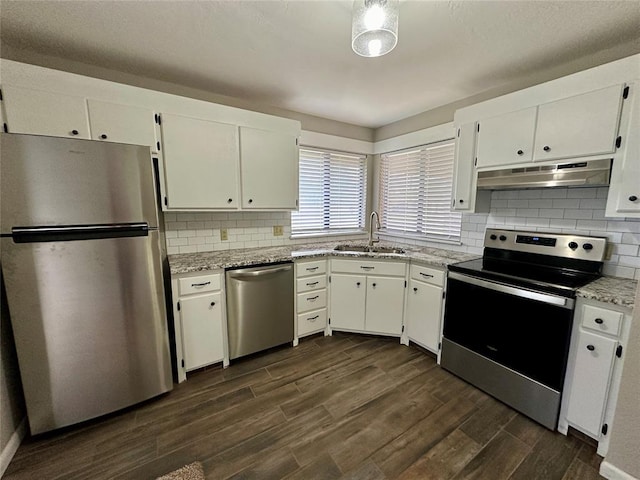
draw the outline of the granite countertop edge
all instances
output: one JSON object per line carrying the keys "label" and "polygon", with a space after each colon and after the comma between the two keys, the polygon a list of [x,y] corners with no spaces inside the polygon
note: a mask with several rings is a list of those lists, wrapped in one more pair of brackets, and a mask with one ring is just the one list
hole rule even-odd
{"label": "granite countertop edge", "polygon": [[[334,250],[338,244],[342,245],[363,246],[363,242],[354,241],[348,242],[337,242],[315,243],[258,248],[235,249],[207,252],[176,254],[168,255],[171,275],[175,275],[213,270],[217,270],[293,261],[297,259],[326,257],[363,258],[411,261],[447,269],[449,264],[481,258],[480,254],[472,254],[443,248],[423,247],[398,243],[380,242],[375,246],[404,249],[404,254],[368,252],[338,251]],[[576,290],[576,296],[633,309],[637,284],[637,280],[618,277],[604,276],[589,284]]]}

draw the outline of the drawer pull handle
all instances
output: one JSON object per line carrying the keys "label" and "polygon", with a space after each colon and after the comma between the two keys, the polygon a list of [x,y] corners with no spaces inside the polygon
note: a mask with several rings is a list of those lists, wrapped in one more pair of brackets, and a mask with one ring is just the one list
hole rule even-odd
{"label": "drawer pull handle", "polygon": [[372,266],[362,266],[359,268],[366,270],[372,270],[376,267]]}
{"label": "drawer pull handle", "polygon": [[305,284],[308,286],[314,286],[318,284],[320,282],[316,281],[315,282],[311,282]]}
{"label": "drawer pull handle", "polygon": [[314,301],[318,299],[320,297],[317,295],[313,297],[309,297],[308,296],[307,301]]}
{"label": "drawer pull handle", "polygon": [[307,266],[306,271],[311,271],[309,272],[317,270],[319,267],[317,266],[315,267],[308,267]]}
{"label": "drawer pull handle", "polygon": [[191,284],[192,287],[199,288],[210,284],[212,282],[208,281],[207,282],[199,283],[197,283]]}
{"label": "drawer pull handle", "polygon": [[314,322],[320,317],[317,315],[313,317],[308,317],[307,320],[313,322]]}
{"label": "drawer pull handle", "polygon": [[428,278],[433,278],[434,276],[435,275],[428,274],[421,272],[419,272],[421,276]]}
{"label": "drawer pull handle", "polygon": [[595,321],[596,324],[603,324],[603,322],[604,322],[602,318],[596,318]]}
{"label": "drawer pull handle", "polygon": [[589,351],[593,351],[595,350],[595,346],[590,344],[586,347]]}
{"label": "drawer pull handle", "polygon": [[210,306],[213,306],[211,307],[215,306],[215,302],[211,302]]}

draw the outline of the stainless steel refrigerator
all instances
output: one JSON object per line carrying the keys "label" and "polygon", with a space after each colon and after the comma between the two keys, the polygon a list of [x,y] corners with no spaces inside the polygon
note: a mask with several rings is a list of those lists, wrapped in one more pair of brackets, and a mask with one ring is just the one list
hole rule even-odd
{"label": "stainless steel refrigerator", "polygon": [[17,134],[1,134],[0,191],[1,263],[31,433],[36,434],[101,416],[169,391],[173,387],[163,275],[163,252],[152,160],[148,147],[84,140]]}

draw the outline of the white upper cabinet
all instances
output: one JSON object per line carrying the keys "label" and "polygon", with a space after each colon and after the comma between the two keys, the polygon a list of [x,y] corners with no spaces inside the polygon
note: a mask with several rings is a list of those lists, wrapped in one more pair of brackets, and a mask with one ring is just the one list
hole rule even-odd
{"label": "white upper cabinet", "polygon": [[165,204],[169,210],[235,209],[239,206],[238,183],[238,146],[237,127],[233,125],[165,113],[161,116],[166,199]]}
{"label": "white upper cabinet", "polygon": [[625,122],[626,127],[621,133],[621,154],[613,163],[605,217],[621,217],[640,218],[640,79],[629,86],[622,116]]}
{"label": "white upper cabinet", "polygon": [[493,167],[531,162],[537,111],[535,107],[532,107],[479,121],[477,140],[476,163],[476,168]]}
{"label": "white upper cabinet", "polygon": [[75,96],[20,87],[4,84],[2,88],[7,127],[9,132],[42,135],[91,139],[85,97]]}
{"label": "white upper cabinet", "polygon": [[298,173],[299,157],[297,141],[297,137],[289,134],[246,127],[240,127],[240,156],[242,187],[242,209],[296,210],[298,201]]}
{"label": "white upper cabinet", "polygon": [[622,102],[622,85],[614,85],[609,87],[538,106],[538,116],[533,156],[533,161],[543,161],[566,158],[601,155],[614,152],[616,148],[616,142]]}
{"label": "white upper cabinet", "polygon": [[620,84],[485,119],[478,121],[476,168],[488,170],[516,165],[567,159],[601,156],[615,152],[623,95],[623,85]]}
{"label": "white upper cabinet", "polygon": [[158,149],[155,128],[154,112],[150,109],[131,105],[124,105],[91,99],[87,99],[91,132],[91,138],[95,140],[151,146],[153,152],[157,153]]}

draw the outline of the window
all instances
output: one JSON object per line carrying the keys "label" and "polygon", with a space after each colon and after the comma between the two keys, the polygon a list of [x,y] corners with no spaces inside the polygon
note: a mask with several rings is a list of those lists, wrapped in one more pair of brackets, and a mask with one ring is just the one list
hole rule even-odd
{"label": "window", "polygon": [[381,155],[379,182],[379,210],[382,229],[389,233],[413,234],[430,239],[451,242],[460,240],[461,222],[461,213],[451,211],[454,151],[454,139],[442,142],[421,146]]}
{"label": "window", "polygon": [[367,173],[366,156],[362,155],[314,149],[304,147],[300,149],[299,172],[299,210],[291,215],[293,235],[316,233],[337,233],[363,229],[366,209],[366,183]]}

